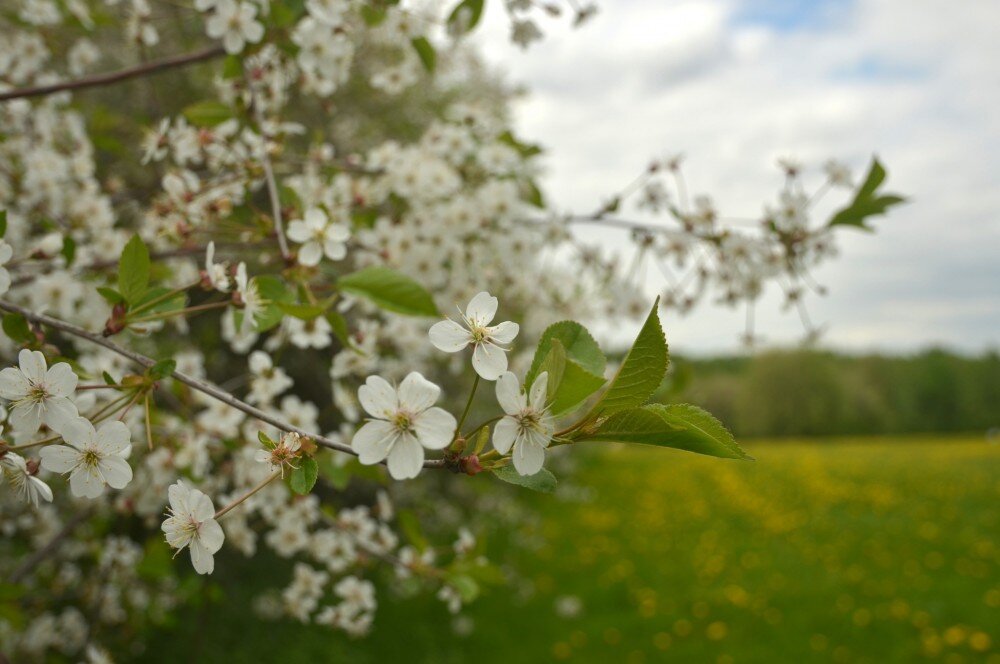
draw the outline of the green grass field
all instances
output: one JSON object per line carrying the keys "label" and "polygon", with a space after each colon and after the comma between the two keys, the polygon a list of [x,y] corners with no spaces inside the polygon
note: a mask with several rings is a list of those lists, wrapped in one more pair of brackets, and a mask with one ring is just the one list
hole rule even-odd
{"label": "green grass field", "polygon": [[492,543],[491,559],[521,572],[521,581],[492,590],[466,611],[458,626],[437,600],[427,597],[382,603],[371,638],[354,642],[320,628],[281,623],[260,623],[242,611],[255,583],[226,584],[238,611],[193,616],[155,640],[145,659],[179,660],[240,662],[545,662],[563,660],[586,662],[884,662],[897,661],[1000,662],[1000,447],[977,439],[938,440],[914,438],[748,444],[757,463],[729,462],[649,448],[617,448],[589,455],[562,500],[535,494],[527,497],[542,519],[509,534],[510,540],[536,542],[536,546],[510,546],[499,540]]}

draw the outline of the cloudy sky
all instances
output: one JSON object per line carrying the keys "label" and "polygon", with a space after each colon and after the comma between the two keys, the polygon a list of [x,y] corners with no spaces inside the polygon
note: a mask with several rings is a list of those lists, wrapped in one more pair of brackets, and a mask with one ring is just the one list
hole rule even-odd
{"label": "cloudy sky", "polygon": [[[911,204],[876,222],[879,234],[841,233],[842,256],[817,273],[831,294],[811,304],[812,319],[828,325],[826,344],[854,350],[914,350],[937,342],[971,351],[1000,346],[1000,44],[1000,3],[985,0],[957,4],[940,0],[601,0],[599,16],[578,31],[569,29],[566,21],[539,20],[548,37],[524,53],[506,42],[507,23],[499,2],[494,2],[479,38],[489,60],[532,91],[516,108],[519,132],[547,146],[545,187],[551,202],[564,209],[587,211],[629,182],[650,158],[682,151],[690,189],[712,194],[725,216],[756,217],[781,185],[775,158],[790,155],[817,167],[828,157],[838,157],[861,171],[875,152],[889,168],[889,190],[912,196]],[[688,352],[736,349],[744,312],[704,306],[688,318],[668,320],[670,341]],[[793,342],[802,336],[797,315],[781,313],[776,294],[758,309],[758,329],[770,343]],[[607,231],[592,230],[589,236],[605,241]]]}

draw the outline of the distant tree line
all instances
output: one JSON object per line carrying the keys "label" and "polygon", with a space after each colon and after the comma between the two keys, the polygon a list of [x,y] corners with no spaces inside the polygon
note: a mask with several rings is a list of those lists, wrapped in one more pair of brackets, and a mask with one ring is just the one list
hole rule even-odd
{"label": "distant tree line", "polygon": [[664,401],[685,401],[701,405],[725,422],[738,436],[838,435],[931,432],[983,432],[1000,427],[1000,353],[994,350],[978,356],[961,355],[941,349],[932,349],[909,356],[847,355],[815,350],[774,350],[750,356],[703,359],[675,357],[661,396]]}

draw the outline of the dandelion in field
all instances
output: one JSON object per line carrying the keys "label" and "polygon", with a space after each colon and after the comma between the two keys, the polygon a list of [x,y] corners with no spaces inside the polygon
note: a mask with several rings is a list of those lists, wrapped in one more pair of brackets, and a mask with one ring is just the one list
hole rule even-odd
{"label": "dandelion in field", "polygon": [[439,350],[450,353],[459,352],[472,343],[473,349],[472,365],[478,375],[487,380],[496,380],[507,368],[506,346],[512,342],[519,332],[519,324],[508,321],[502,322],[494,326],[489,325],[495,317],[498,307],[498,299],[484,291],[473,297],[462,316],[464,326],[450,319],[436,323],[429,331],[430,342]]}

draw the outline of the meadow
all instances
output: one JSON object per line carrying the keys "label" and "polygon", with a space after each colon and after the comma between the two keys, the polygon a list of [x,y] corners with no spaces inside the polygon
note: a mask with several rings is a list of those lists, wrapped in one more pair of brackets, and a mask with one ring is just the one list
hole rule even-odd
{"label": "meadow", "polygon": [[[737,463],[654,449],[613,446],[586,454],[574,481],[564,482],[556,496],[518,494],[539,516],[490,541],[490,557],[512,571],[507,584],[493,589],[455,619],[436,600],[423,597],[383,603],[371,638],[360,641],[289,623],[256,623],[236,610],[230,615],[211,610],[190,615],[157,638],[143,661],[167,660],[197,644],[197,661],[258,662],[552,662],[892,662],[927,661],[1000,663],[1000,446],[977,438],[906,438],[749,442],[756,463]],[[252,581],[225,584],[235,606],[250,599]]]}

